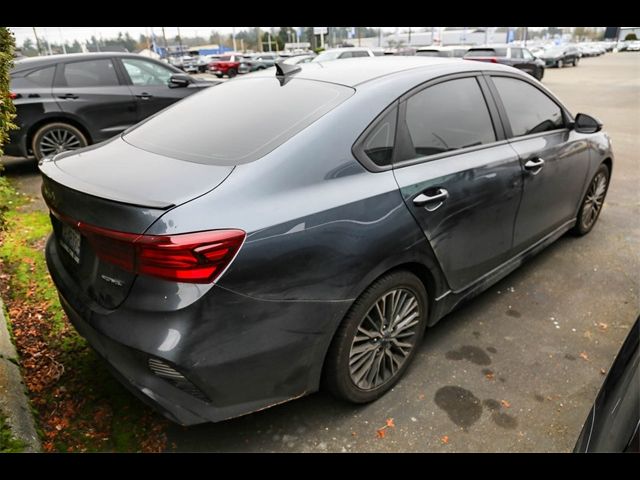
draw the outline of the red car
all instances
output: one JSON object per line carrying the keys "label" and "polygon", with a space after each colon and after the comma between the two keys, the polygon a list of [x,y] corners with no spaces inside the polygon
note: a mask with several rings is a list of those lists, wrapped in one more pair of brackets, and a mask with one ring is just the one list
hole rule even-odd
{"label": "red car", "polygon": [[231,78],[237,75],[240,64],[244,58],[240,55],[231,54],[233,55],[226,55],[222,56],[209,64],[209,70],[215,75],[219,78],[221,78],[226,75]]}

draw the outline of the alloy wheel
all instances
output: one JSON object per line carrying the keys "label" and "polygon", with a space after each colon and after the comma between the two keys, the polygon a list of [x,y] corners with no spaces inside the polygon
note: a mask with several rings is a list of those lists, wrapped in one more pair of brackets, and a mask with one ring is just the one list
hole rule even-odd
{"label": "alloy wheel", "polygon": [[69,150],[73,150],[81,147],[83,142],[72,132],[63,128],[52,128],[43,134],[40,140],[40,149],[44,157],[45,156]]}
{"label": "alloy wheel", "polygon": [[350,349],[349,358],[349,370],[351,379],[356,386],[363,390],[373,390],[393,379],[408,357],[416,342],[416,335],[421,315],[419,302],[415,294],[406,288],[397,288],[382,295],[373,305],[361,321],[358,327]]}
{"label": "alloy wheel", "polygon": [[605,173],[601,172],[596,175],[591,184],[587,193],[582,210],[582,214],[581,221],[584,229],[589,229],[597,219],[603,204],[607,188],[607,178]]}

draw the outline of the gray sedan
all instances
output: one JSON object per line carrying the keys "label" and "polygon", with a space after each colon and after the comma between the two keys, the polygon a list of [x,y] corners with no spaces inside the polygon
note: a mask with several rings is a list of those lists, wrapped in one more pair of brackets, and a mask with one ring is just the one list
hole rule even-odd
{"label": "gray sedan", "polygon": [[341,398],[358,404],[375,400],[394,386],[410,365],[425,331],[470,297],[487,288],[564,234],[586,235],[594,226],[601,212],[613,166],[611,143],[598,120],[584,114],[572,115],[559,99],[531,76],[505,65],[440,58],[393,56],[293,65],[283,64],[194,94],[106,143],[57,155],[41,163],[44,197],[50,209],[54,232],[46,246],[47,264],[69,318],[130,390],[175,421],[185,425],[237,417],[325,388]]}

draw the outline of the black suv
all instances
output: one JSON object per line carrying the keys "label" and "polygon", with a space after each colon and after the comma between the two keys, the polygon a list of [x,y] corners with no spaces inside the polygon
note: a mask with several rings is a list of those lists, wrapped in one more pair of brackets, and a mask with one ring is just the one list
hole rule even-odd
{"label": "black suv", "polygon": [[5,152],[10,155],[27,157],[33,155],[39,160],[47,155],[66,150],[71,150],[108,139],[151,115],[202,88],[220,83],[196,80],[174,67],[163,62],[135,54],[106,52],[96,53],[57,55],[17,60],[11,74],[10,95],[16,107],[17,113],[16,123],[20,129],[11,131],[9,144],[5,146]]}
{"label": "black suv", "polygon": [[555,46],[539,54],[538,57],[545,62],[545,66],[550,67],[556,67],[561,68],[567,65],[577,66],[580,58],[580,53],[577,47],[570,45],[564,46]]}
{"label": "black suv", "polygon": [[463,58],[470,60],[474,60],[504,64],[517,68],[526,72],[538,80],[543,79],[545,64],[542,60],[536,58],[528,49],[522,47],[512,46],[481,46],[470,48]]}

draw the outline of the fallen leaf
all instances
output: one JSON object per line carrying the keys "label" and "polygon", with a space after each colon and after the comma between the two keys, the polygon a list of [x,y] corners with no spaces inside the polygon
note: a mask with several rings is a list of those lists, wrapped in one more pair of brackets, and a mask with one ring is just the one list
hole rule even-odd
{"label": "fallen leaf", "polygon": [[485,374],[485,378],[489,380],[494,380],[494,373],[492,372],[488,372]]}
{"label": "fallen leaf", "polygon": [[501,405],[506,408],[510,408],[511,404],[506,400],[501,400]]}
{"label": "fallen leaf", "polygon": [[603,331],[606,331],[608,327],[608,324],[606,323],[601,322],[599,323],[598,324],[598,328]]}
{"label": "fallen leaf", "polygon": [[383,439],[384,437],[385,439],[385,432],[384,428],[380,428],[382,429],[378,429],[376,433],[377,433],[377,438]]}
{"label": "fallen leaf", "polygon": [[418,396],[419,400],[423,400],[425,397],[425,395],[423,394],[421,394]]}
{"label": "fallen leaf", "polygon": [[449,442],[449,437],[446,435],[445,435],[440,438],[440,439],[443,444],[448,444]]}
{"label": "fallen leaf", "polygon": [[390,418],[386,420],[386,427],[390,427],[391,428],[395,427],[395,425],[393,419],[394,418]]}
{"label": "fallen leaf", "polygon": [[354,431],[352,431],[351,434],[353,437],[357,436],[357,433]]}
{"label": "fallen leaf", "polygon": [[604,375],[606,374],[606,370],[603,368],[601,368],[600,371],[601,374]]}
{"label": "fallen leaf", "polygon": [[590,360],[588,358],[588,356],[586,352],[580,352],[579,357],[586,361]]}

